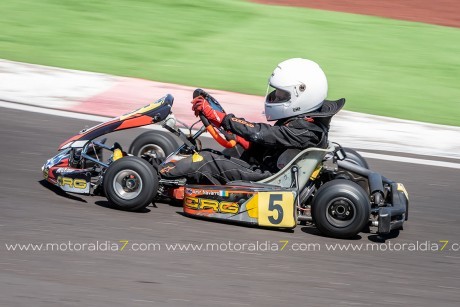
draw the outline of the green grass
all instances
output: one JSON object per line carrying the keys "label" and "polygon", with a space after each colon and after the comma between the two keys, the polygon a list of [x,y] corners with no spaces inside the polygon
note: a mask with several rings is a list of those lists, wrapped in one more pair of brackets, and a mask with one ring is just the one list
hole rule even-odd
{"label": "green grass", "polygon": [[0,58],[33,63],[143,78],[160,81],[261,95],[265,94],[267,79],[275,65],[282,60],[292,57],[306,57],[319,62],[329,78],[329,99],[347,97],[346,110],[452,125],[460,125],[460,29],[365,16],[298,8],[259,5],[240,1],[208,0],[193,1],[175,0],[1,0],[0,5]]}

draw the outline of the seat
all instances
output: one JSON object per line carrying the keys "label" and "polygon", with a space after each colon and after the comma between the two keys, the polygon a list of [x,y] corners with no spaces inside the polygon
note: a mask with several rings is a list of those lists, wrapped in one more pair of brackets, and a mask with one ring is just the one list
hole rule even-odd
{"label": "seat", "polygon": [[293,152],[287,152],[285,157],[283,157],[284,153],[280,156],[277,164],[283,166],[278,172],[269,177],[259,181],[257,183],[275,185],[288,188],[294,186],[293,167],[297,167],[299,175],[299,188],[305,185],[313,172],[317,167],[327,153],[333,152],[335,148],[333,144],[329,144],[328,148],[308,148],[299,152],[287,163],[283,163],[287,157],[292,156]]}

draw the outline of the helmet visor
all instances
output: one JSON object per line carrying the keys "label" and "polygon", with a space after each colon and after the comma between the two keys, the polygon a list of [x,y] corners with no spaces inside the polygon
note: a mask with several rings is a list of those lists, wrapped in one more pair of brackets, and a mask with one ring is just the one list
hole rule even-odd
{"label": "helmet visor", "polygon": [[269,85],[267,89],[266,102],[269,103],[281,103],[289,101],[291,98],[291,94],[287,91],[281,89],[275,88],[270,85]]}

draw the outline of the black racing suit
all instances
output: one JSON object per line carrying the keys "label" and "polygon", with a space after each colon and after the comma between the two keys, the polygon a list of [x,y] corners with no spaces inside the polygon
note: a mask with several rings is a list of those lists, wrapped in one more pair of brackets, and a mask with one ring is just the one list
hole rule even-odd
{"label": "black racing suit", "polygon": [[305,115],[279,120],[273,126],[265,123],[250,123],[241,118],[237,118],[232,113],[224,117],[221,127],[226,130],[242,137],[250,142],[250,146],[239,159],[227,156],[219,152],[211,150],[204,150],[200,152],[204,159],[194,163],[191,156],[173,163],[168,163],[160,169],[161,177],[167,179],[173,179],[186,177],[188,183],[201,183],[224,184],[228,182],[238,180],[257,181],[268,177],[279,170],[277,166],[277,161],[280,155],[287,149],[305,149],[309,147],[326,147],[330,118],[310,118]]}

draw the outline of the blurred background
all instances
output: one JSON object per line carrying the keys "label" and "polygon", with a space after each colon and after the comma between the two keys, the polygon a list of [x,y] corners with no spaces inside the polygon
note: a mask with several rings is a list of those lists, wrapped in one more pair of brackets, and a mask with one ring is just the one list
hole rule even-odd
{"label": "blurred background", "polygon": [[[158,81],[258,95],[264,95],[268,77],[277,63],[290,57],[304,57],[319,62],[329,78],[329,99],[347,98],[346,110],[449,125],[460,125],[460,88],[458,80],[460,75],[460,37],[458,1],[446,0],[424,7],[423,1],[401,1],[387,5],[388,1],[373,1],[364,8],[365,1],[270,1],[272,5],[235,0],[205,0],[197,1],[175,0],[64,0],[2,0],[0,4],[0,57],[9,60],[148,79]],[[285,6],[291,3],[317,7],[330,5],[331,9],[373,14],[389,11],[397,18],[413,20],[427,18],[427,21],[448,24],[448,26],[299,7]]]}
{"label": "blurred background", "polygon": [[[278,62],[291,57],[309,58],[319,63],[329,78],[329,99],[347,98],[346,110],[448,125],[460,126],[460,0],[265,0],[249,1],[236,0],[0,0],[0,158],[2,181],[0,187],[0,306],[273,306],[286,306],[287,302],[302,306],[458,306],[460,299],[460,255],[458,190],[460,147],[460,128],[428,125],[341,111],[334,119],[330,139],[360,151],[375,171],[404,184],[410,195],[410,217],[398,237],[388,237],[387,243],[438,244],[441,251],[381,251],[341,250],[260,252],[133,252],[69,252],[7,251],[4,244],[121,242],[142,243],[269,242],[339,244],[385,243],[373,233],[362,233],[351,242],[324,237],[312,225],[298,226],[293,232],[251,228],[183,217],[181,207],[163,204],[135,213],[111,209],[105,197],[63,194],[46,188],[40,169],[46,159],[56,154],[57,146],[79,130],[108,119],[80,113],[114,116],[143,105],[170,92],[176,97],[174,114],[195,120],[189,102],[193,89],[198,86],[212,91],[229,111],[234,106],[237,115],[260,114],[269,76]],[[125,149],[143,131],[132,129],[109,134],[107,144],[118,141]],[[30,63],[76,70],[64,70],[23,63]]]}

